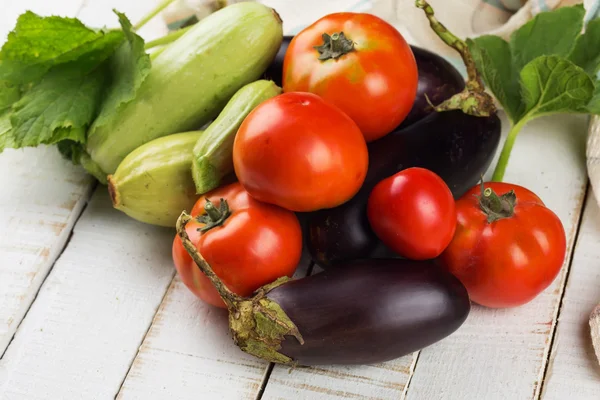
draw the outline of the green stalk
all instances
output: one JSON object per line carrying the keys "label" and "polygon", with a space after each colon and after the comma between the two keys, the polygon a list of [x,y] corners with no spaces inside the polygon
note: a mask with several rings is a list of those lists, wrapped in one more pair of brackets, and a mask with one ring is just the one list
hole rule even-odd
{"label": "green stalk", "polygon": [[136,31],[142,28],[143,26],[157,15],[172,3],[176,0],[163,0],[158,6],[145,16],[133,27],[134,31]]}
{"label": "green stalk", "polygon": [[529,120],[529,119],[525,117],[516,124],[511,127],[508,133],[507,138],[503,146],[498,162],[496,166],[492,177],[492,181],[501,182],[503,179],[507,166],[510,156],[511,152],[518,134]]}
{"label": "green stalk", "polygon": [[482,80],[477,71],[476,65],[470,52],[467,43],[462,40],[449,31],[436,17],[433,9],[426,0],[415,0],[416,7],[422,9],[430,24],[431,28],[445,44],[457,51],[460,55],[467,69],[468,77],[463,91],[454,95],[449,99],[438,105],[434,105],[427,99],[432,108],[438,112],[454,110],[461,110],[467,114],[480,117],[487,117],[496,113],[496,108],[492,97],[485,91],[485,87]]}
{"label": "green stalk", "polygon": [[152,48],[158,46],[169,44],[176,40],[186,33],[189,30],[194,26],[190,24],[190,26],[177,30],[167,34],[166,35],[152,41],[147,42],[145,45],[145,49],[147,50]]}

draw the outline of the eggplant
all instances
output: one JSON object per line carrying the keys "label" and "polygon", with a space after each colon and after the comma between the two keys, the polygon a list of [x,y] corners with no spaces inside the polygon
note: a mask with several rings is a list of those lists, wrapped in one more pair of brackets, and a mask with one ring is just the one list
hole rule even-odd
{"label": "eggplant", "polygon": [[459,198],[469,189],[478,183],[492,161],[499,145],[501,134],[501,122],[496,114],[486,117],[477,117],[456,110],[431,114],[406,128],[398,129],[368,145],[370,162],[366,178],[359,192],[347,202],[335,208],[319,210],[307,216],[307,236],[306,245],[314,261],[323,268],[348,260],[375,257],[389,257],[393,254],[382,244],[370,227],[366,212],[368,198],[375,185],[382,180],[402,170],[412,167],[420,167],[428,169],[436,173],[446,182],[455,198]]}
{"label": "eggplant", "polygon": [[[463,77],[457,69],[452,66],[446,59],[428,50],[416,46],[410,45],[411,49],[415,57],[418,69],[418,86],[414,104],[410,112],[399,127],[401,128],[406,127],[412,124],[433,112],[432,108],[427,101],[427,96],[433,104],[438,104],[446,100],[455,94],[463,90],[465,86],[465,82]],[[278,86],[282,87],[282,79],[284,59],[288,48],[293,36],[284,36],[279,50],[275,58],[264,73],[263,78],[273,80]]]}
{"label": "eggplant", "polygon": [[282,342],[280,352],[301,365],[344,364],[371,364],[392,360],[424,348],[450,335],[462,325],[470,312],[470,301],[465,287],[451,274],[428,261],[423,262],[397,259],[378,259],[374,260],[360,260],[301,279],[287,282],[267,293],[267,298],[276,302],[296,326],[302,337],[303,343],[289,336]]}
{"label": "eggplant", "polygon": [[427,100],[428,99],[434,104],[440,104],[451,97],[451,96],[464,90],[465,84],[464,78],[456,68],[444,58],[428,50],[410,45],[417,64],[419,77],[416,97],[410,112],[401,124],[399,128],[403,128],[409,126],[430,114],[434,111]]}
{"label": "eggplant", "polygon": [[358,260],[296,280],[285,277],[261,288],[250,298],[243,298],[230,291],[220,280],[189,239],[184,226],[193,218],[184,212],[177,221],[177,232],[185,248],[203,273],[210,279],[227,306],[229,313],[229,327],[235,343],[243,351],[270,362],[305,366],[367,364],[383,362],[398,358],[424,348],[445,338],[457,330],[467,320],[471,307],[468,291],[456,277],[432,261],[416,261],[395,259]]}
{"label": "eggplant", "polygon": [[284,59],[288,48],[293,36],[284,36],[282,42],[278,51],[274,59],[268,67],[263,75],[263,79],[272,80],[279,86],[282,87],[283,81],[283,69]]}

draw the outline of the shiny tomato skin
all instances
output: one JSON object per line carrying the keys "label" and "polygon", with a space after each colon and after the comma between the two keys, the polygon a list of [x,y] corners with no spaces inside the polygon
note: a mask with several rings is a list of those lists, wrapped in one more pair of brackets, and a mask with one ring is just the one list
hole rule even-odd
{"label": "shiny tomato skin", "polygon": [[537,195],[522,186],[498,182],[485,183],[485,188],[492,188],[499,196],[513,189],[517,198],[513,216],[488,223],[486,214],[480,209],[478,197],[481,193],[481,186],[474,187],[457,201],[457,227],[454,239],[438,260],[465,285],[472,300],[479,305],[491,308],[507,308],[521,306],[531,301],[552,283],[560,271],[566,255],[566,238],[563,226],[560,220],[542,201]]}
{"label": "shiny tomato skin", "polygon": [[234,140],[233,157],[235,173],[241,183],[251,196],[260,201],[276,205],[297,212],[308,212],[337,206],[347,201],[357,193],[365,179],[368,167],[368,152],[366,143],[356,124],[340,110],[312,93],[284,93],[262,103],[249,114],[240,127]]}
{"label": "shiny tomato skin", "polygon": [[[283,72],[283,92],[301,91],[314,93],[340,108],[356,122],[368,142],[381,138],[398,126],[408,115],[415,101],[418,83],[418,70],[414,55],[409,45],[398,30],[385,21],[371,14],[345,12],[330,14],[318,20],[297,34],[290,43],[284,59]],[[322,34],[326,33],[331,35],[341,32],[354,43],[354,50],[336,59],[319,60],[319,52],[314,48],[323,44]]]}
{"label": "shiny tomato skin", "polygon": [[[249,196],[239,183],[235,182],[212,191],[199,199],[190,213],[194,217],[204,214],[205,197],[218,206],[221,198],[226,199],[232,212],[223,225],[202,233],[196,229],[205,225],[195,220],[190,221],[186,227],[186,231],[191,240],[213,270],[230,290],[241,296],[249,296],[258,288],[284,276],[292,277],[300,260],[302,249],[302,236],[299,222],[295,214],[282,208],[260,202]],[[175,267],[183,283],[198,297],[205,302],[214,306],[224,308],[225,304],[208,278],[200,271],[183,246],[180,238],[176,234],[173,244],[172,250]]]}
{"label": "shiny tomato skin", "polygon": [[373,230],[382,242],[392,250],[405,258],[416,260],[434,259],[442,253],[453,237],[456,225],[456,217],[455,202],[450,190],[444,181],[436,174],[426,169],[414,167],[401,171],[379,182],[372,191],[369,198],[367,208],[368,219]]}

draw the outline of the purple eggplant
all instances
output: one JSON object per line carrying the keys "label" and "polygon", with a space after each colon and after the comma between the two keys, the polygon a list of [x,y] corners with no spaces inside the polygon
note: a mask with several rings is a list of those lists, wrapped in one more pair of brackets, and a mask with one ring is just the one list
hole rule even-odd
{"label": "purple eggplant", "polygon": [[229,327],[235,343],[241,350],[267,361],[295,365],[369,364],[383,362],[401,357],[440,341],[454,332],[464,323],[470,311],[470,301],[467,290],[457,278],[432,261],[415,261],[395,259],[360,260],[299,279],[283,278],[261,288],[250,298],[243,298],[230,291],[219,279],[188,237],[184,227],[192,218],[184,212],[177,222],[177,231],[185,248],[203,273],[209,278],[227,306],[229,313]]}
{"label": "purple eggplant", "polygon": [[396,259],[379,259],[354,261],[340,268],[334,268],[308,277],[283,284],[268,292],[266,296],[277,303],[294,323],[302,337],[303,343],[288,335],[282,343],[280,352],[301,365],[340,364],[367,364],[388,361],[424,348],[448,336],[462,325],[470,312],[470,301],[465,287],[452,275],[431,263]]}
{"label": "purple eggplant", "polygon": [[[419,80],[415,102],[409,114],[405,119],[400,126],[402,128],[411,125],[429,114],[433,111],[426,99],[425,95],[427,95],[433,104],[439,104],[465,88],[465,82],[463,76],[444,58],[434,53],[416,46],[410,45],[417,63]],[[274,60],[265,72],[263,78],[273,80],[277,85],[282,86],[282,81],[283,65],[286,52],[293,36],[284,36],[281,46]]]}
{"label": "purple eggplant", "polygon": [[468,189],[477,184],[490,165],[499,145],[501,133],[501,121],[495,114],[489,117],[477,117],[468,115],[460,111],[450,111],[432,114],[403,129],[399,129],[368,145],[370,162],[367,176],[359,192],[347,202],[335,208],[317,211],[307,216],[308,223],[307,246],[314,261],[322,267],[326,268],[336,263],[349,260],[373,257],[388,257],[392,255],[378,239],[370,227],[366,213],[366,207],[369,195],[374,186],[383,179],[409,167],[420,167],[429,169],[439,175],[449,187],[455,198],[462,196]]}
{"label": "purple eggplant", "polygon": [[404,120],[399,128],[404,128],[418,121],[434,111],[427,101],[427,97],[434,104],[440,104],[456,93],[462,91],[465,87],[465,82],[463,77],[457,69],[444,58],[430,51],[415,46],[411,46],[414,55],[417,63],[419,76],[417,92],[413,106],[409,114]]}

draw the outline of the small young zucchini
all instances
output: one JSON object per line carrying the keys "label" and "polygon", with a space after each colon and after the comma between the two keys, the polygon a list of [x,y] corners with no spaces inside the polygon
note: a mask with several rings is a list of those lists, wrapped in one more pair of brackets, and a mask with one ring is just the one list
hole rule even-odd
{"label": "small young zucchini", "polygon": [[200,137],[194,147],[193,154],[192,174],[198,194],[203,194],[219,186],[223,177],[233,171],[233,160],[232,155],[235,136],[242,123],[251,111],[264,101],[280,94],[283,90],[273,82],[266,80],[258,80],[243,87],[234,95],[216,119],[205,131]]}
{"label": "small young zucchini", "polygon": [[175,227],[176,221],[182,210],[191,210],[198,198],[191,175],[192,153],[193,146],[204,131],[189,131],[191,132],[177,133],[156,139],[139,147],[128,155],[119,166],[114,174],[108,176],[108,188],[114,207],[136,220],[150,224],[168,227]]}
{"label": "small young zucchini", "polygon": [[96,164],[107,174],[113,174],[122,160],[132,151],[141,145],[159,137],[175,133],[198,129],[216,117],[229,100],[241,87],[260,78],[274,58],[280,46],[283,36],[281,19],[273,9],[257,2],[241,2],[224,8],[210,15],[199,22],[177,40],[165,47],[153,61],[150,72],[139,88],[133,100],[120,106],[117,111],[103,117],[102,113],[91,127],[89,131],[86,150]]}

